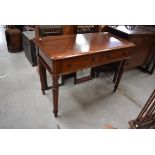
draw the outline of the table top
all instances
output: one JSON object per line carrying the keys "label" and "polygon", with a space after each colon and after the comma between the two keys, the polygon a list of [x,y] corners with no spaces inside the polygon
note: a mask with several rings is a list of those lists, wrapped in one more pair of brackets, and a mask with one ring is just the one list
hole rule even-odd
{"label": "table top", "polygon": [[114,29],[129,35],[133,35],[136,36],[134,35],[138,36],[142,35],[153,36],[151,35],[155,36],[155,27],[151,26],[153,27],[149,26],[133,26],[133,28],[131,28],[131,29],[126,26],[122,25],[120,26],[115,27],[117,28],[112,28]]}
{"label": "table top", "polygon": [[120,38],[116,37],[116,36],[106,32],[107,33],[103,32],[104,33],[96,33],[78,34],[74,35],[56,36],[51,36],[43,37],[39,40],[37,40],[35,41],[40,50],[48,57],[53,60],[64,59],[72,57],[86,55],[95,53],[102,52],[110,51],[120,49],[133,47],[135,45],[134,44],[130,42]]}

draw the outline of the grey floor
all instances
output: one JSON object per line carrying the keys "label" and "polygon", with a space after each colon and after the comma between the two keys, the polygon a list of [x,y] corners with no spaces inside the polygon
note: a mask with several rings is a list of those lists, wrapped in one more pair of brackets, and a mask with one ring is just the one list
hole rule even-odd
{"label": "grey floor", "polygon": [[[39,77],[35,67],[31,67],[23,52],[17,53],[8,53],[4,33],[4,28],[0,25],[0,128],[51,128],[55,129],[60,128],[85,128],[104,129],[107,124],[117,128],[129,128],[128,121],[134,119],[140,111],[155,87],[155,74],[151,75],[146,74],[136,69],[124,73],[123,78],[116,93],[112,93],[113,87],[112,79],[113,75],[111,73],[101,74],[99,78],[81,84],[75,85],[73,83],[73,79],[67,80],[64,86],[60,87],[59,96],[59,114],[58,118],[53,118],[52,94],[51,90],[47,91],[45,96],[43,96],[40,90],[40,86]],[[51,79],[48,74],[48,82],[51,83]]]}

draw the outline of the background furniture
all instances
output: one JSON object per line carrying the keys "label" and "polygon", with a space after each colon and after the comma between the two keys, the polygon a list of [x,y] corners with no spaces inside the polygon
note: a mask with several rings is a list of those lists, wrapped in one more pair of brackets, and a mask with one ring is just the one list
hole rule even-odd
{"label": "background furniture", "polygon": [[37,64],[37,58],[36,47],[34,41],[33,41],[35,37],[35,32],[33,31],[25,31],[22,33],[23,45],[23,46],[25,54],[26,57],[31,64],[32,66],[36,66]]}
{"label": "background furniture", "polygon": [[18,52],[22,51],[22,35],[20,30],[15,28],[6,28],[5,33],[6,37],[7,47],[9,52]]}
{"label": "background furniture", "polygon": [[88,33],[92,33],[99,32],[99,25],[76,25],[75,28],[75,34]]}
{"label": "background furniture", "polygon": [[[120,25],[122,26],[116,25],[112,25],[110,26],[106,26],[101,30],[109,32],[124,39],[128,40],[132,42],[136,45],[133,53],[130,60],[126,66],[125,70],[130,69],[132,69],[137,67],[141,68],[144,72],[153,73],[155,67],[154,59],[151,57],[155,54],[155,50],[153,50],[153,48],[155,45],[155,26],[144,26],[126,25]],[[112,63],[112,64],[95,68],[95,76],[99,76],[99,74],[100,72],[111,71],[118,67],[118,63]],[[151,71],[150,70],[151,67]]]}
{"label": "background furniture", "polygon": [[137,67],[144,67],[145,69],[145,66],[148,62],[151,55],[154,51],[152,50],[155,45],[155,27],[152,27],[151,31],[147,30],[150,28],[147,26],[118,26],[115,28],[109,27],[108,26],[107,31],[120,37],[128,40],[132,42],[136,45],[134,49],[134,51],[131,58],[126,67],[126,69],[131,69]]}
{"label": "background furniture", "polygon": [[130,128],[137,129],[142,129],[155,128],[155,89],[144,106],[136,119],[129,122],[130,126],[132,127]]}
{"label": "background furniture", "polygon": [[63,35],[71,35],[75,34],[75,26],[73,25],[63,25]]}
{"label": "background furniture", "polygon": [[[116,37],[108,33],[90,33],[88,34],[82,34],[61,36],[49,37],[45,37],[40,40],[36,40],[36,44],[38,48],[38,63],[40,76],[41,88],[43,94],[45,94],[45,90],[47,89],[46,71],[47,69],[52,76],[52,84],[53,98],[54,116],[57,117],[58,111],[58,96],[59,84],[58,82],[60,75],[68,73],[75,72],[82,69],[87,68],[98,66],[102,64],[106,64],[118,61],[120,65],[115,75],[115,81],[114,92],[117,89],[122,76],[124,67],[132,52],[133,44],[127,41]],[[81,42],[81,38],[85,40],[85,43]]]}
{"label": "background furniture", "polygon": [[40,37],[49,36],[53,36],[62,35],[63,33],[63,26],[61,25],[39,25],[38,27],[39,35]]}

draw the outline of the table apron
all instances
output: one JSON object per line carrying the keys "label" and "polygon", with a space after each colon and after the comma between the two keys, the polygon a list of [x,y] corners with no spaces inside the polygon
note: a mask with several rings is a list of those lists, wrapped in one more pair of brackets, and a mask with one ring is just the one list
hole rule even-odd
{"label": "table apron", "polygon": [[123,49],[121,50],[111,51],[92,54],[90,55],[81,56],[72,58],[66,59],[60,61],[60,73],[67,73],[79,70],[86,68],[94,67],[97,66],[107,64],[118,61],[125,59],[129,59],[130,57],[130,51],[132,50],[127,49]]}

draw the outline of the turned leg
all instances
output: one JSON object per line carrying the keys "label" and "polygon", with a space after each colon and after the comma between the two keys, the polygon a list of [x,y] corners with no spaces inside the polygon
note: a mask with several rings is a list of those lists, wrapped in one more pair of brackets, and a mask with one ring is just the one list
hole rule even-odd
{"label": "turned leg", "polygon": [[41,89],[44,96],[45,95],[45,91],[47,88],[48,87],[47,84],[46,69],[45,68],[39,60],[39,57],[38,60],[38,66],[40,78],[41,85]]}
{"label": "turned leg", "polygon": [[59,89],[59,85],[58,81],[60,76],[58,75],[52,75],[53,89],[52,87],[53,95],[53,112],[55,117],[57,117],[58,111],[58,97]]}
{"label": "turned leg", "polygon": [[120,67],[119,65],[120,68],[118,72],[117,79],[116,77],[116,82],[114,87],[114,91],[115,93],[117,89],[120,81],[122,77],[124,69],[124,68],[126,61],[127,60],[124,60],[120,62]]}

